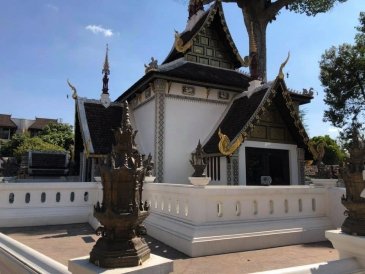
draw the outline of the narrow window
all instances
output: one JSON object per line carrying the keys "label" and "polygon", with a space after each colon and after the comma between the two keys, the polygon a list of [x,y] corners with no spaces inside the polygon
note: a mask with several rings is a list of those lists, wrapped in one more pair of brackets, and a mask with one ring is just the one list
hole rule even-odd
{"label": "narrow window", "polygon": [[61,196],[60,192],[57,192],[56,195],[56,202],[60,202]]}
{"label": "narrow window", "polygon": [[72,192],[70,194],[70,201],[73,202],[74,202],[75,198],[75,194],[76,193]]}
{"label": "narrow window", "polygon": [[26,193],[25,198],[25,203],[29,203],[30,201],[30,193]]}
{"label": "narrow window", "polygon": [[15,196],[14,193],[10,193],[9,196],[9,203],[12,204],[14,203]]}
{"label": "narrow window", "polygon": [[46,200],[46,193],[44,192],[42,192],[41,197],[41,201],[43,204]]}
{"label": "narrow window", "polygon": [[85,192],[84,195],[84,201],[87,202],[89,198],[89,196],[88,192]]}

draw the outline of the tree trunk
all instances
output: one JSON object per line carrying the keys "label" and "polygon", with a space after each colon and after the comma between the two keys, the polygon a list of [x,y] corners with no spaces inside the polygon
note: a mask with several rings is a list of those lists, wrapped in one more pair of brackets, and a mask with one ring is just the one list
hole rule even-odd
{"label": "tree trunk", "polygon": [[266,32],[269,21],[261,8],[257,8],[257,2],[255,6],[247,4],[242,7],[242,11],[244,19],[245,26],[248,34],[249,40],[250,73],[253,79],[259,79],[265,82],[267,81],[266,60]]}

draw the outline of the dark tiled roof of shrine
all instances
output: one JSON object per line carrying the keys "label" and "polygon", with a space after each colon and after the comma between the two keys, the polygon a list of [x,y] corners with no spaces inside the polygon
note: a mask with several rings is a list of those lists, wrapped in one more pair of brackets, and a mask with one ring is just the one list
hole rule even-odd
{"label": "dark tiled roof of shrine", "polygon": [[161,67],[160,72],[168,76],[184,79],[188,79],[192,81],[197,81],[207,83],[217,84],[229,87],[239,88],[243,91],[249,86],[250,77],[244,74],[234,70],[226,69],[219,68],[186,61],[179,66],[165,71]]}
{"label": "dark tiled roof of shrine", "polygon": [[254,127],[258,122],[261,116],[272,102],[276,104],[280,110],[283,118],[293,136],[297,142],[298,146],[305,148],[307,155],[308,151],[307,143],[309,139],[301,122],[298,113],[295,109],[291,96],[287,89],[284,81],[278,78],[275,81],[261,86],[257,88],[248,96],[244,94],[235,99],[228,108],[220,122],[203,146],[204,151],[207,153],[219,153],[218,144],[220,140],[218,134],[219,129],[233,142],[240,134],[249,133],[254,128],[250,127],[251,123]]}
{"label": "dark tiled roof of shrine", "polygon": [[205,86],[215,88],[222,88],[237,92],[241,92],[247,89],[251,80],[251,79],[248,75],[235,70],[219,68],[192,62],[186,61],[182,58],[167,64],[159,66],[158,70],[149,72],[146,74],[132,86],[119,97],[116,101],[120,102],[126,100],[136,92],[144,90],[153,79],[162,79],[195,85]]}
{"label": "dark tiled roof of shrine", "polygon": [[[90,135],[90,141],[92,145],[93,149],[93,154],[106,154],[110,152],[114,141],[113,131],[111,130],[121,127],[123,108],[122,106],[112,105],[106,108],[99,103],[89,103],[85,102],[84,105],[87,124]],[[89,142],[88,140],[84,140],[84,142]]]}
{"label": "dark tiled roof of shrine", "polygon": [[[200,19],[194,26],[191,30],[183,32],[180,37],[184,43],[185,44],[190,41],[193,37],[201,28],[204,24],[211,10],[210,8],[209,10],[205,11],[204,15],[200,18]],[[163,64],[165,64],[182,57],[184,56],[184,53],[178,52],[175,48],[174,46],[173,46],[170,53],[169,54],[164,61]]]}
{"label": "dark tiled roof of shrine", "polygon": [[11,120],[11,115],[1,114],[0,115],[0,127],[13,128],[17,128],[16,124]]}
{"label": "dark tiled roof of shrine", "polygon": [[29,129],[42,130],[43,128],[49,124],[53,123],[57,123],[57,119],[40,118],[36,118],[35,122],[29,127]]}
{"label": "dark tiled roof of shrine", "polygon": [[256,92],[249,97],[245,96],[242,96],[234,101],[223,119],[215,130],[213,134],[209,140],[204,146],[204,151],[207,153],[219,153],[218,148],[219,138],[218,133],[219,129],[232,140],[237,136],[242,129],[248,122],[253,115],[256,111],[266,94],[268,87],[267,87]]}
{"label": "dark tiled roof of shrine", "polygon": [[[226,46],[227,50],[233,58],[235,63],[235,67],[238,68],[242,66],[242,60],[239,54],[236,46],[232,38],[225,20],[222,5],[219,0],[210,6],[208,10],[204,12],[199,19],[193,26],[192,28],[184,31],[180,34],[180,37],[183,42],[183,45],[185,45],[194,39],[201,32],[203,28],[207,27],[215,22],[214,27],[220,34],[220,37],[223,42],[224,39]],[[162,64],[166,64],[184,56],[184,55],[192,49],[190,49],[185,52],[180,52],[176,50],[175,45],[173,45],[172,49]]]}

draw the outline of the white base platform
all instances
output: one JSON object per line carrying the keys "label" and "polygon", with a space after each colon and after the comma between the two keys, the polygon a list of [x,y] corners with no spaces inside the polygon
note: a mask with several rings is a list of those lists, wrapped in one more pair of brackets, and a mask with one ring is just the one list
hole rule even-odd
{"label": "white base platform", "polygon": [[325,231],[333,228],[330,220],[326,217],[300,218],[281,219],[277,220],[238,222],[230,222],[196,225],[171,218],[158,214],[152,213],[144,222],[149,235],[191,257],[195,257],[226,253],[252,250],[303,243],[316,242],[326,240],[325,235]]}
{"label": "white base platform", "polygon": [[334,248],[338,250],[341,259],[344,258],[348,258],[352,257],[356,259],[365,272],[365,236],[354,236],[342,233],[341,230],[332,230],[330,231],[326,231],[326,237],[330,240],[334,247]]}
{"label": "white base platform", "polygon": [[106,269],[98,267],[93,264],[89,263],[89,256],[82,257],[69,260],[68,269],[71,273],[76,274],[94,274],[98,273],[109,274],[122,274],[126,273],[145,274],[163,274],[173,272],[173,261],[153,254],[151,254],[150,259],[144,262],[143,265],[135,267],[130,267],[114,269]]}
{"label": "white base platform", "polygon": [[304,265],[295,267],[280,269],[261,272],[251,273],[252,274],[315,274],[313,273],[320,274],[343,274],[347,273],[356,274],[364,274],[365,272],[361,272],[360,267],[356,259],[352,258],[343,259],[334,261],[319,263],[318,264]]}

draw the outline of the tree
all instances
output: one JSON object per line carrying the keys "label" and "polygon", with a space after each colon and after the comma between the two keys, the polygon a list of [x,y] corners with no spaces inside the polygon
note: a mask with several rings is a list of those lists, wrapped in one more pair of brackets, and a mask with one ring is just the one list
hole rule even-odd
{"label": "tree", "polygon": [[355,38],[355,42],[353,45],[347,44],[343,44],[337,47],[333,46],[322,55],[320,63],[320,78],[321,82],[324,87],[325,97],[324,101],[328,105],[329,109],[324,111],[324,120],[329,122],[334,126],[344,129],[341,135],[342,138],[349,138],[354,128],[363,129],[362,125],[364,120],[365,100],[365,14],[363,11],[360,15],[360,26],[356,28],[359,32]]}
{"label": "tree", "polygon": [[[251,75],[255,78],[260,78],[266,81],[266,31],[268,24],[275,20],[281,9],[286,8],[293,12],[306,14],[308,16],[312,16],[329,11],[337,2],[340,3],[346,2],[348,0],[278,0],[274,1],[270,0],[221,0],[224,2],[235,2],[242,11],[245,26],[249,39],[249,49],[250,71]],[[206,4],[215,1],[213,0],[190,0],[189,8],[200,3]]]}
{"label": "tree", "polygon": [[71,144],[73,144],[73,133],[72,126],[68,125],[69,124],[56,123],[52,123],[48,125],[40,132],[41,133],[37,136],[45,142],[61,147],[63,147],[67,152],[69,149]]}
{"label": "tree", "polygon": [[19,162],[22,155],[31,150],[38,151],[64,151],[64,148],[47,142],[38,137],[31,137],[26,134],[15,134],[10,141],[5,144],[1,147],[0,154],[1,156],[10,157],[16,157]]}
{"label": "tree", "polygon": [[316,136],[310,139],[312,140],[310,141],[317,145],[322,142],[325,143],[325,152],[324,156],[322,160],[325,165],[336,165],[341,163],[344,159],[346,155],[345,153],[340,147],[335,140],[331,139],[329,135],[324,135],[326,136]]}

